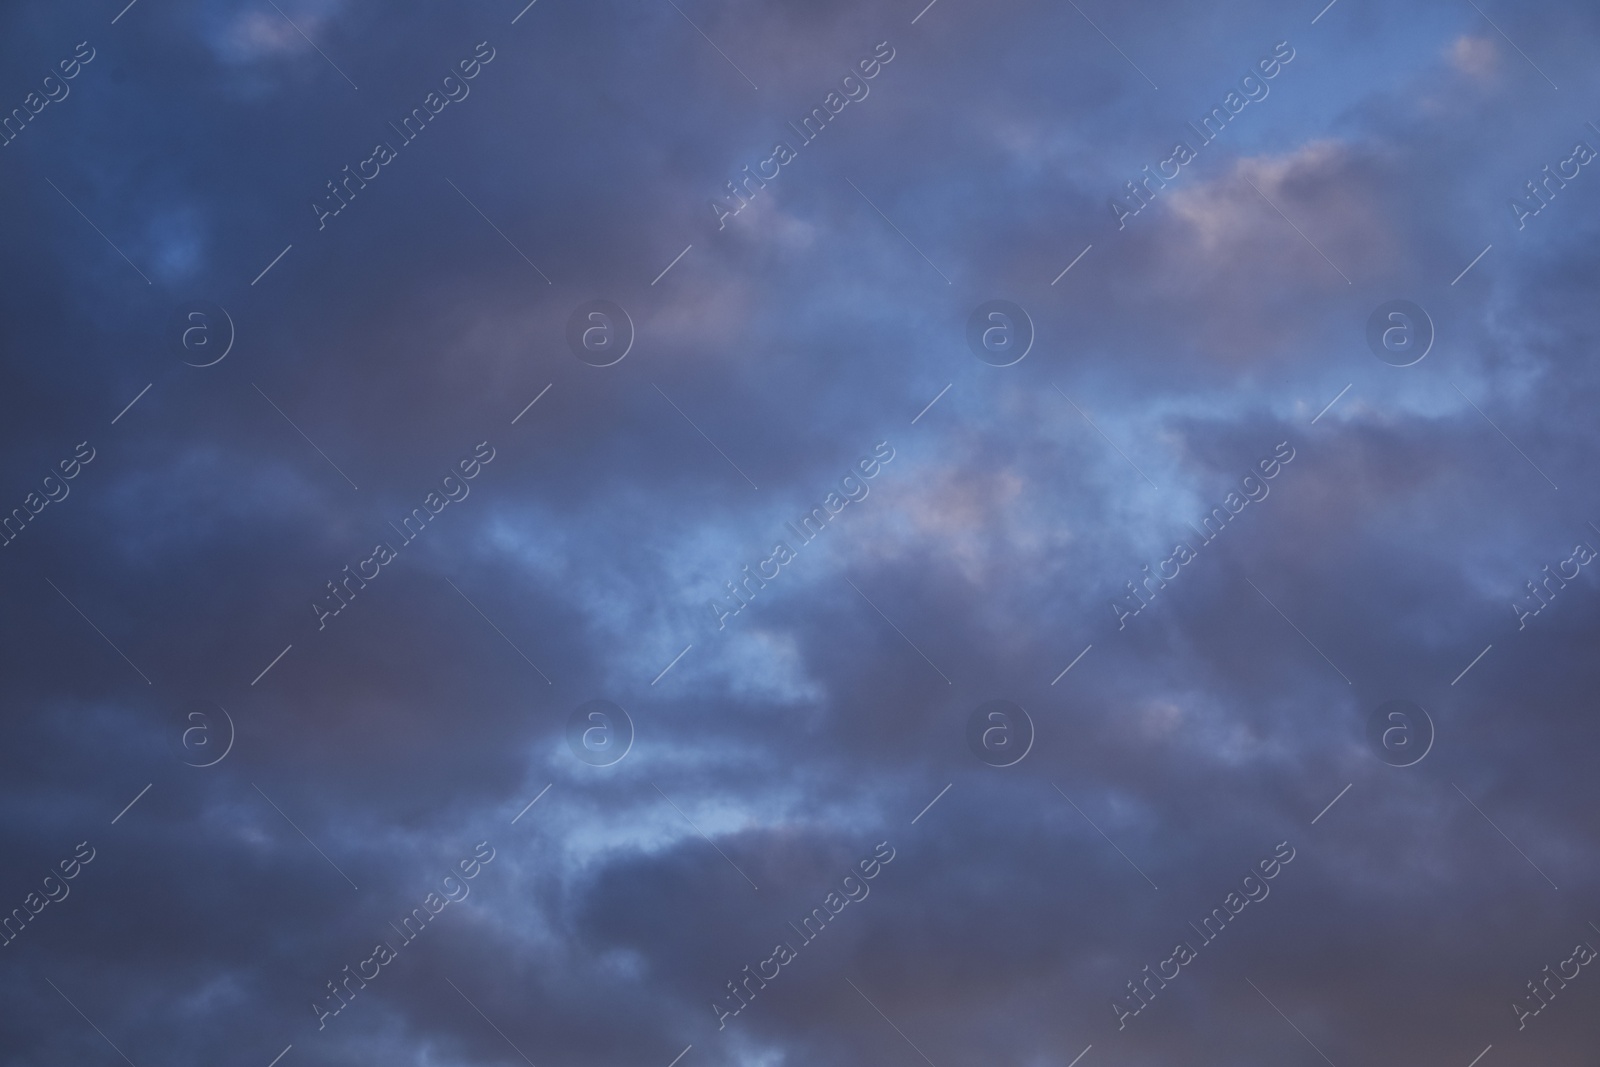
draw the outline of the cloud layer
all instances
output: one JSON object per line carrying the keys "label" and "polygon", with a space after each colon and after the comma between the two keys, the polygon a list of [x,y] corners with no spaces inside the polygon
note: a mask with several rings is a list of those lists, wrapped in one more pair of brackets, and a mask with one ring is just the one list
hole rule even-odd
{"label": "cloud layer", "polygon": [[[6,807],[0,1063],[337,1064],[658,1064],[936,1063],[1082,1064],[1429,1063],[1589,1063],[1600,979],[1565,973],[1580,941],[1600,946],[1594,570],[1571,562],[1600,539],[1593,471],[1599,176],[1561,164],[1600,140],[1599,13],[1586,5],[1282,5],[866,3],[494,3],[463,12],[300,0],[275,6],[145,0],[99,10],[25,3],[3,14],[5,270],[0,650],[11,717],[0,782]],[[968,344],[973,309],[1000,299],[1024,310],[1027,357],[1003,368]],[[1369,318],[1397,299],[1426,315],[1376,323],[1428,337],[1427,356],[1404,368],[1369,345]],[[1226,102],[1263,57],[1293,53],[1256,100]],[[1294,854],[1248,906],[1243,878],[1277,850]],[[1180,140],[1199,148],[1175,178],[1145,182]],[[841,879],[892,850],[859,900]],[[1206,145],[1190,127],[1217,106],[1232,117]],[[1426,714],[1373,721],[1391,699]],[[995,699],[1022,713],[973,720]],[[494,851],[467,884],[458,864]]]}

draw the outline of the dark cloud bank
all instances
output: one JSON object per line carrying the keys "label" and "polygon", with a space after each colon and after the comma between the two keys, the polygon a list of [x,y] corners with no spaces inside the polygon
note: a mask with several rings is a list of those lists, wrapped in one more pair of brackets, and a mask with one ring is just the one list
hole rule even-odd
{"label": "dark cloud bank", "polygon": [[[1600,16],[1587,4],[1106,5],[897,3],[422,4],[16,3],[0,15],[3,210],[0,665],[5,679],[0,1064],[656,1064],[1120,1064],[1590,1064],[1600,1040],[1597,667],[1596,289]],[[968,316],[991,299],[1023,307],[1033,347],[1009,367],[968,348]],[[1425,308],[1432,348],[1409,367],[1368,347],[1368,317],[1392,299]],[[1427,713],[1372,722],[1391,699]],[[995,699],[1027,714],[972,722]],[[625,314],[572,318],[597,299]],[[1190,124],[1224,110],[1203,145]]]}

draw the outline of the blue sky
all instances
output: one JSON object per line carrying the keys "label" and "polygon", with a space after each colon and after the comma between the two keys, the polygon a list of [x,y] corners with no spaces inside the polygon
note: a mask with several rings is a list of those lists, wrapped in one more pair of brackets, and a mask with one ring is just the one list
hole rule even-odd
{"label": "blue sky", "polygon": [[[12,4],[0,17],[0,110],[22,109],[1,152],[4,374],[0,491],[14,518],[0,553],[0,652],[8,709],[0,894],[16,915],[0,952],[0,1063],[344,1065],[889,1063],[1067,1065],[1584,1062],[1600,1033],[1587,966],[1541,1002],[1527,986],[1599,940],[1593,574],[1573,549],[1599,545],[1593,360],[1599,172],[1584,164],[1521,227],[1510,202],[1583,143],[1600,150],[1599,13],[1583,4],[1150,4],[490,1],[470,7],[126,0],[105,5]],[[1122,229],[1108,204],[1276,48],[1295,57]],[[718,1020],[717,1001],[883,842],[896,858],[736,1016]],[[483,841],[496,859],[334,1017],[313,1006]],[[1005,368],[968,347],[968,317],[997,299],[1026,310],[1033,347]],[[1368,318],[1396,299],[1425,310],[1433,344],[1403,368],[1368,347]],[[996,699],[1024,709],[1027,756],[1003,768],[968,747],[974,714]],[[1285,841],[1295,855],[1211,945],[1189,931]],[[790,129],[866,58],[894,54],[809,144]],[[798,153],[721,228],[711,202],[782,140]],[[722,628],[709,605],[782,542],[795,554]],[[621,760],[578,759],[591,700],[620,707]],[[1129,986],[1180,937],[1197,957],[1128,1018]],[[396,154],[319,229],[329,187],[383,140]],[[1183,542],[1195,553],[1134,617],[1114,605]],[[599,300],[628,353],[615,363],[573,350]],[[1389,700],[1411,702],[1409,764],[1369,738]],[[858,501],[829,509],[842,477],[879,446],[893,450]],[[1262,500],[1230,506],[1244,476],[1292,448]],[[837,512],[810,543],[787,530],[816,505]],[[433,116],[406,144],[391,125],[421,106]],[[332,591],[383,543],[396,558]],[[1212,542],[1193,530],[1216,507],[1234,514]],[[412,539],[396,529],[418,507],[432,516]]]}

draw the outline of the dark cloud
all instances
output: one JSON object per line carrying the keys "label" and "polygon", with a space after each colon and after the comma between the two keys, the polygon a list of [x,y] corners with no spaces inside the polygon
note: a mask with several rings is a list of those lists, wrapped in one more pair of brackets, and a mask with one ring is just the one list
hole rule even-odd
{"label": "dark cloud", "polygon": [[[1600,504],[1591,488],[1596,176],[1586,164],[1522,221],[1509,205],[1592,130],[1594,11],[1459,5],[1107,5],[559,3],[408,12],[321,0],[251,6],[144,1],[96,10],[21,4],[2,16],[0,104],[32,116],[0,151],[5,204],[0,579],[0,660],[10,714],[0,785],[6,806],[0,1062],[34,1062],[295,1063],[657,1063],[897,1062],[1150,1063],[1323,1062],[1582,1062],[1597,1033],[1589,972],[1531,994],[1595,929],[1594,576],[1573,547],[1600,544]],[[1122,227],[1109,204],[1283,40],[1295,58]],[[720,1030],[716,1004],[879,846],[896,856]],[[1399,369],[1368,350],[1368,316],[1395,298],[1425,307],[1435,336],[1426,359]],[[1026,709],[1033,745],[1014,767],[990,767],[968,747],[973,709],[999,698]],[[1426,708],[1435,735],[1423,761],[1394,768],[1371,749],[1368,719],[1391,698]],[[974,358],[967,318],[996,298],[1027,309],[1034,347],[1013,367]],[[611,367],[568,348],[574,311],[599,298],[625,308],[633,346]],[[394,928],[482,841],[496,857],[409,943]],[[1211,942],[1194,929],[1277,847],[1296,856]],[[396,956],[319,1029],[315,1003],[384,941]],[[1119,1029],[1118,1003],[1183,940],[1196,956]],[[226,308],[234,347],[204,369],[178,339],[188,323],[220,345],[226,327],[196,300]],[[329,216],[331,188],[381,143],[395,153]],[[48,105],[24,101],[85,40],[95,53]],[[1257,500],[1228,504],[1279,446],[1295,450]],[[729,190],[783,141],[794,151],[775,176]],[[609,766],[573,755],[585,732],[627,753]],[[877,448],[894,454],[857,488],[840,479]],[[624,708],[627,721],[573,718],[597,697]],[[889,50],[861,96],[841,79]],[[833,115],[813,140],[791,127],[818,106]],[[827,527],[809,541],[789,527],[820,505]],[[432,116],[411,141],[391,127],[420,106]],[[1136,593],[1183,542],[1193,558]],[[83,846],[95,857],[62,884],[59,865]],[[1220,507],[1229,519],[1214,540],[1194,528]]]}

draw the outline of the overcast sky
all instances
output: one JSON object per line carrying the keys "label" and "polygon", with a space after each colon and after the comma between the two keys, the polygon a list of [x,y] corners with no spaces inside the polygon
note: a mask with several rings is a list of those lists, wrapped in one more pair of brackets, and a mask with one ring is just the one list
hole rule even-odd
{"label": "overcast sky", "polygon": [[0,11],[0,517],[0,651],[7,743],[0,747],[0,1065],[544,1067],[965,1067],[1591,1064],[1600,1039],[1600,783],[1597,432],[1600,250],[1600,9],[1578,0],[1263,3],[919,0],[486,0],[468,5],[307,0],[24,0]]}

